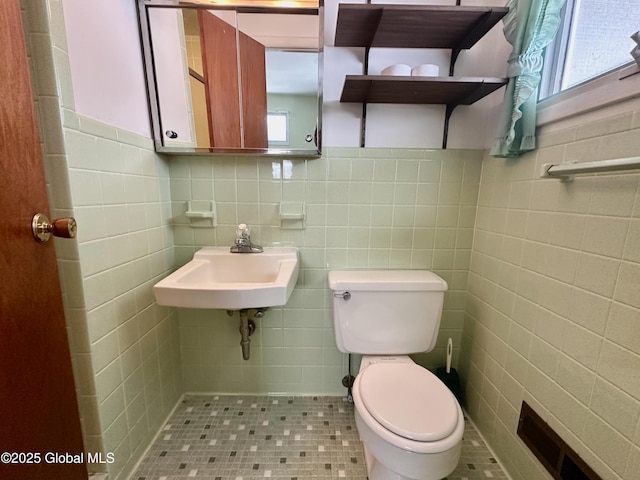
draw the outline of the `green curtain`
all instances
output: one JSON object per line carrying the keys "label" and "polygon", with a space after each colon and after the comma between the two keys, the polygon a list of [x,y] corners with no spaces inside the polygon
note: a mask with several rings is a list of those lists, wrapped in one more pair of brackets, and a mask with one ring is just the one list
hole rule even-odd
{"label": "green curtain", "polygon": [[565,0],[508,0],[507,5],[509,12],[505,17],[503,30],[507,40],[513,47],[512,53],[508,61],[507,74],[509,81],[506,88],[498,133],[491,150],[491,155],[495,157],[516,157],[535,148],[535,134],[537,91],[540,82],[544,48],[549,44],[557,32],[560,21],[560,12]]}

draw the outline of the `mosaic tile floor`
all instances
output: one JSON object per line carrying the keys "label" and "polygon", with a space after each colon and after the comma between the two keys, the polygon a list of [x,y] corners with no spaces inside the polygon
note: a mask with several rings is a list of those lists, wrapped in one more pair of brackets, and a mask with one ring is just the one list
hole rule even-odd
{"label": "mosaic tile floor", "polygon": [[[352,406],[343,397],[298,397],[190,395],[185,397],[152,446],[130,480],[186,480],[195,478],[209,480],[251,480],[274,478],[282,480],[329,479],[344,478],[362,480],[367,478],[363,449],[356,429]],[[458,467],[446,480],[508,479],[471,424],[466,422],[462,454]]]}

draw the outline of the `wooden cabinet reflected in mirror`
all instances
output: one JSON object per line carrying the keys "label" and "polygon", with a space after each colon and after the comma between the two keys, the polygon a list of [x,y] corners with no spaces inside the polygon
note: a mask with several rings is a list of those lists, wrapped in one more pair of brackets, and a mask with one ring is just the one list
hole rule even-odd
{"label": "wooden cabinet reflected in mirror", "polygon": [[139,13],[156,149],[165,153],[253,153],[316,156],[320,155],[321,98],[320,72],[321,60],[321,11],[317,8],[226,7],[179,4],[181,8],[156,5],[157,1],[139,0]]}

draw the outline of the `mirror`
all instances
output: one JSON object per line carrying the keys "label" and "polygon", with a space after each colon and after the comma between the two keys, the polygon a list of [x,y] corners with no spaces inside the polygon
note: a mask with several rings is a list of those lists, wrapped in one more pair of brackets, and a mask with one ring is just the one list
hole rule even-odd
{"label": "mirror", "polygon": [[159,0],[138,0],[138,12],[155,146],[157,152],[181,154],[195,153],[270,154],[298,156],[319,156],[321,152],[321,123],[322,101],[321,68],[322,64],[321,11],[320,6],[285,7],[251,4],[235,5]]}

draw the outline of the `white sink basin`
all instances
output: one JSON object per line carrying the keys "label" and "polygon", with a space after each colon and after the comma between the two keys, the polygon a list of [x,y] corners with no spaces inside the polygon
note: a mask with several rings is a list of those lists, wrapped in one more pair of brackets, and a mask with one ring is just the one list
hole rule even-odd
{"label": "white sink basin", "polygon": [[263,253],[230,253],[229,247],[205,247],[195,253],[192,260],[153,286],[157,304],[167,306],[215,309],[236,310],[286,305],[297,280],[299,271],[298,250],[294,247],[265,247]]}

